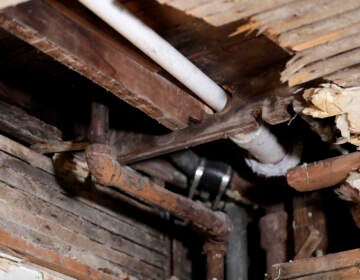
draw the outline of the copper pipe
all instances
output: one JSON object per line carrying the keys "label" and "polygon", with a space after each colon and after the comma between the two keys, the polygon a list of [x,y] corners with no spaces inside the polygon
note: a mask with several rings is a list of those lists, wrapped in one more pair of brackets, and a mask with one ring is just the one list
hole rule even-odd
{"label": "copper pipe", "polygon": [[303,192],[316,190],[336,185],[343,182],[351,171],[356,170],[360,168],[360,152],[355,152],[350,154],[327,159],[313,163],[300,166],[289,170],[286,176],[289,185],[299,191]]}

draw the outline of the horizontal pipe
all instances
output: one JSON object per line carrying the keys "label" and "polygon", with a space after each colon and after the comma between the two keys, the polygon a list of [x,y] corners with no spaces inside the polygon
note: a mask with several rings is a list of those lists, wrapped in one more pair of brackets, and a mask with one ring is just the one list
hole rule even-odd
{"label": "horizontal pipe", "polygon": [[[150,28],[133,15],[123,6],[116,1],[112,0],[78,0],[80,2],[132,43],[167,71],[217,112],[222,111],[228,103],[228,97],[224,90],[212,80],[170,44]],[[267,176],[283,176],[288,169],[297,165],[300,160],[295,156],[291,155],[289,156],[283,147],[264,125],[259,128],[252,136],[240,134],[230,138],[241,147],[247,149],[260,162],[268,165],[263,166],[251,161],[248,162],[251,168],[257,173]]]}
{"label": "horizontal pipe", "polygon": [[349,154],[327,159],[309,164],[305,164],[289,170],[286,175],[288,184],[292,187],[301,192],[316,190],[336,185],[345,181],[350,172],[360,168],[360,152],[355,152]]}
{"label": "horizontal pipe", "polygon": [[227,96],[224,90],[220,87],[170,44],[128,11],[117,1],[111,0],[79,0],[79,1],[127,39],[142,51],[193,92],[216,111],[220,111],[224,109],[227,103]]}
{"label": "horizontal pipe", "polygon": [[110,146],[102,144],[90,144],[86,150],[86,157],[89,169],[91,173],[95,178],[97,182],[103,185],[116,187],[126,192],[151,204],[167,211],[173,214],[189,220],[197,227],[203,231],[210,239],[223,242],[227,239],[231,229],[231,222],[225,213],[212,211],[204,206],[189,199],[171,192],[157,185],[149,179],[140,175],[131,169],[120,165],[115,158],[113,154]]}

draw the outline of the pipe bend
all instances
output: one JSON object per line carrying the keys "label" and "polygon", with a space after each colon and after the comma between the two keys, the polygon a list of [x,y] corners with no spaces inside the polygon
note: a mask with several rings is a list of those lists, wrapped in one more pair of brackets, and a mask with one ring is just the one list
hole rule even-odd
{"label": "pipe bend", "polygon": [[115,178],[121,176],[121,171],[120,164],[118,163],[113,155],[112,149],[109,145],[101,144],[90,144],[86,149],[85,153],[88,166],[91,175],[95,177],[96,181],[102,185],[107,186],[113,185],[116,181]]}

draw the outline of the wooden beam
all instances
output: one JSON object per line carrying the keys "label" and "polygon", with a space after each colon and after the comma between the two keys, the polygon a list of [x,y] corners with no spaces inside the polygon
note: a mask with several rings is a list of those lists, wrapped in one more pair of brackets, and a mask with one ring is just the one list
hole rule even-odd
{"label": "wooden beam", "polygon": [[0,13],[0,27],[20,38],[74,70],[94,81],[131,105],[141,110],[167,127],[174,130],[186,127],[191,120],[200,121],[205,114],[206,106],[192,97],[186,92],[159,73],[161,69],[136,51],[120,36],[114,32],[94,16],[90,15],[86,9],[77,3],[66,1],[46,0],[34,0],[17,6],[4,9]]}
{"label": "wooden beam", "polygon": [[312,191],[336,185],[345,181],[351,171],[356,170],[360,167],[360,152],[354,152],[349,154],[335,157],[312,163],[296,167],[289,170],[286,175],[288,185],[301,192]]}
{"label": "wooden beam", "polygon": [[111,136],[110,141],[116,150],[118,160],[123,164],[128,164],[169,153],[212,141],[225,138],[241,132],[249,132],[259,127],[254,116],[257,109],[261,111],[262,102],[255,103],[248,107],[238,99],[234,97],[234,103],[229,110],[225,110],[225,112],[210,116],[205,119],[199,124],[194,124],[184,129],[161,136],[142,135],[136,134],[116,133]]}
{"label": "wooden beam", "polygon": [[15,106],[0,101],[0,130],[19,139],[20,140],[30,144],[46,142],[51,141],[58,141],[62,139],[62,134],[60,130],[55,127],[45,123],[42,121],[28,114],[23,110]]}
{"label": "wooden beam", "polygon": [[239,97],[234,96],[232,102],[224,112],[209,116],[199,124],[194,124],[184,129],[160,136],[154,136],[138,134],[118,133],[112,133],[111,140],[111,144],[115,146],[119,161],[124,164],[132,163],[198,145],[220,139],[225,139],[232,135],[239,133],[252,131],[258,127],[255,117],[263,110],[267,111],[263,114],[271,124],[280,123],[289,120],[291,116],[285,113],[287,106],[291,103],[292,97],[277,97],[275,101],[262,100],[257,102],[243,103]]}
{"label": "wooden beam", "polygon": [[[287,263],[277,264],[273,266],[272,275],[272,279],[282,280],[289,279],[297,279],[305,275],[310,275],[336,271],[337,270],[344,269],[357,266],[359,262],[360,258],[360,249],[353,250],[327,255],[322,257],[302,259]],[[335,277],[330,279],[349,279],[347,278],[337,278]],[[317,278],[303,278],[306,279],[319,279]],[[330,278],[318,278],[321,279],[328,279]]]}

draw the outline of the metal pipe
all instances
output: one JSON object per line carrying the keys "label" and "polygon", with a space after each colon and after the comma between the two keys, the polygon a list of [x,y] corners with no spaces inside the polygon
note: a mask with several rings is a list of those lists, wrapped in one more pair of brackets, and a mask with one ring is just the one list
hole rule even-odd
{"label": "metal pipe", "polygon": [[226,252],[226,246],[223,242],[217,243],[212,241],[210,242],[206,242],[204,246],[204,252],[206,253],[207,261],[207,280],[223,280],[224,278],[224,259]]}
{"label": "metal pipe", "polygon": [[228,251],[226,257],[226,280],[248,280],[248,245],[247,232],[248,220],[249,220],[247,212],[245,208],[233,203],[227,203],[225,206],[225,212],[227,213],[233,224],[233,230],[230,235],[228,243]]}
{"label": "metal pipe", "polygon": [[105,143],[107,142],[107,138],[109,125],[109,112],[108,107],[96,101],[93,101],[91,107],[92,105],[91,112],[91,122],[89,132],[89,139],[91,143]]}
{"label": "metal pipe", "polygon": [[301,166],[289,170],[286,175],[288,184],[292,187],[301,192],[318,190],[324,188],[336,185],[345,181],[350,172],[360,168],[360,152],[355,152],[349,154],[327,159],[309,164],[305,164]]}
{"label": "metal pipe", "polygon": [[188,219],[196,226],[213,239],[221,241],[226,240],[231,228],[231,223],[228,217],[223,212],[214,212],[202,205],[177,194],[171,192],[157,185],[149,179],[139,174],[130,168],[121,166],[117,161],[112,153],[111,147],[103,144],[90,144],[86,150],[86,158],[90,172],[95,178],[98,183],[107,186],[112,186],[120,189],[153,205],[170,212],[175,215]]}

